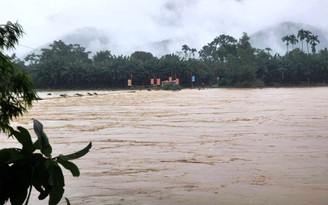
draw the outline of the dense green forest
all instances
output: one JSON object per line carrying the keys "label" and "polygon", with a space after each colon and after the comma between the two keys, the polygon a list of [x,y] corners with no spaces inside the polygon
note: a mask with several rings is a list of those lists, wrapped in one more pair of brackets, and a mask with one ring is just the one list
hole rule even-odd
{"label": "dense green forest", "polygon": [[[150,86],[150,78],[165,80],[172,76],[173,79],[178,78],[182,87],[205,85],[211,85],[241,87],[286,86],[313,85],[326,85],[328,81],[328,48],[316,52],[316,45],[320,42],[317,36],[313,35],[310,31],[300,30],[296,36],[293,34],[282,37],[282,42],[286,43],[286,54],[282,56],[278,54],[272,54],[270,48],[262,49],[256,49],[251,45],[249,36],[244,32],[240,40],[228,35],[220,35],[211,42],[204,46],[199,51],[184,44],[181,50],[174,54],[168,54],[159,58],[148,52],[137,51],[128,56],[121,55],[117,56],[113,55],[107,50],[98,52],[93,55],[80,45],[67,45],[62,41],[55,41],[47,48],[43,48],[39,53],[26,56],[23,60],[17,59],[13,54],[12,58],[24,71],[29,73],[36,84],[37,88],[50,88],[55,89],[68,88],[89,89],[102,88],[127,88],[127,80],[132,78],[133,85],[140,86]],[[298,40],[302,43],[300,48],[294,48]],[[192,76],[195,76],[196,81],[192,83]]]}

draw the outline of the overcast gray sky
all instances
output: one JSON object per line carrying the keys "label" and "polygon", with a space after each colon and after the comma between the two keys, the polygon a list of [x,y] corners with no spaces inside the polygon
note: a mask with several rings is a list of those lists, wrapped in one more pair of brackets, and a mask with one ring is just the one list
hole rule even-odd
{"label": "overcast gray sky", "polygon": [[[171,39],[178,43],[170,49],[174,52],[179,50],[183,44],[199,49],[220,34],[227,34],[239,38],[243,32],[252,33],[280,22],[287,21],[309,24],[328,30],[328,0],[208,0],[95,0],[91,1],[79,0],[1,0],[0,17],[0,24],[9,21],[18,21],[24,28],[26,35],[19,41],[22,45],[34,48],[38,48],[76,30],[80,28],[90,27],[108,37],[112,43],[107,45],[107,49],[112,51],[116,54],[127,54],[135,50],[147,50],[147,43]],[[16,50],[17,54],[21,55],[32,50],[19,45]]]}

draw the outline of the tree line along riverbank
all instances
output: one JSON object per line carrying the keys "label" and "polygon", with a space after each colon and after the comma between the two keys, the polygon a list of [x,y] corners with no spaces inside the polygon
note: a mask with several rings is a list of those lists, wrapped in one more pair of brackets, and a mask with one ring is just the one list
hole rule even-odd
{"label": "tree line along riverbank", "polygon": [[[316,45],[320,42],[316,36],[316,41],[311,41],[304,37],[299,36],[300,41],[304,42],[304,47],[297,48],[293,45],[298,39],[288,36],[282,37],[282,42],[286,42],[287,50],[286,55],[272,54],[270,48],[262,49],[256,49],[251,45],[249,36],[245,32],[239,40],[227,35],[220,35],[197,52],[197,50],[183,44],[181,51],[159,57],[154,56],[151,52],[137,51],[128,56],[118,55],[112,55],[109,50],[98,51],[93,55],[82,46],[77,44],[66,44],[61,40],[55,41],[47,48],[43,48],[37,53],[33,53],[27,56],[23,60],[16,58],[14,54],[11,59],[25,71],[29,73],[37,88],[45,89],[66,89],[127,88],[129,83],[133,86],[144,86],[155,85],[158,80],[162,81],[179,79],[179,83],[183,87],[210,85],[224,87],[255,87],[290,86],[303,86],[324,85],[328,84],[328,52],[327,48],[316,52]],[[291,44],[293,49],[288,49]]]}

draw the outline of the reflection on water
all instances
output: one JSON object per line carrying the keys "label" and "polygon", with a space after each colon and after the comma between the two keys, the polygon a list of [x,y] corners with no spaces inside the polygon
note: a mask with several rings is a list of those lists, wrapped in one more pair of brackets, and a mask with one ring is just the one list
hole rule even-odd
{"label": "reflection on water", "polygon": [[[81,169],[81,176],[75,179],[65,172],[67,178],[65,195],[75,204],[234,204],[328,204],[328,88],[296,88],[291,89],[224,89],[184,90],[177,92],[153,91],[142,91],[130,92],[126,91],[106,92],[86,92],[66,92],[67,97],[61,97],[59,92],[52,92],[50,96],[45,92],[39,94],[44,100],[37,102],[27,115],[17,120],[14,125],[22,125],[32,130],[32,117],[42,122],[53,146],[53,154],[68,153],[83,148],[90,140],[94,143],[90,153],[76,162]],[[1,135],[1,148],[13,145],[13,141]],[[31,204],[46,204],[38,201],[34,198]]]}

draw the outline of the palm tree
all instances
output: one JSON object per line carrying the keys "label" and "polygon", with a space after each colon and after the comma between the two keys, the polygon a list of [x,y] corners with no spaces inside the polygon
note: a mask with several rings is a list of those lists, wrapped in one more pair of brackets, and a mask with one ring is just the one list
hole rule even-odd
{"label": "palm tree", "polygon": [[298,40],[294,34],[293,34],[289,36],[291,38],[289,39],[291,44],[292,44],[292,49],[294,49],[294,47],[298,42]]}
{"label": "palm tree", "polygon": [[287,35],[285,36],[281,39],[284,43],[286,40],[287,52],[288,54],[288,47],[291,39],[289,35]]}
{"label": "palm tree", "polygon": [[317,45],[321,42],[318,40],[318,36],[316,35],[310,35],[309,38],[309,43],[311,44],[312,52],[314,55],[316,52],[316,47],[315,49],[316,45]]}
{"label": "palm tree", "polygon": [[302,53],[303,51],[303,41],[306,37],[306,30],[302,29],[300,31],[299,29],[297,36],[300,40],[302,43]]}
{"label": "palm tree", "polygon": [[184,58],[187,59],[191,56],[189,56],[189,51],[191,50],[189,46],[185,44],[185,45],[182,46],[182,51],[183,51],[185,55]]}
{"label": "palm tree", "polygon": [[191,51],[193,58],[195,57],[195,53],[198,51],[194,48],[192,48]]}
{"label": "palm tree", "polygon": [[264,49],[266,50],[268,55],[270,55],[270,53],[272,50],[272,49],[268,47]]}
{"label": "palm tree", "polygon": [[307,53],[309,53],[309,49],[308,45],[310,41],[310,35],[313,33],[308,30],[306,30],[305,33],[305,37],[307,45]]}

